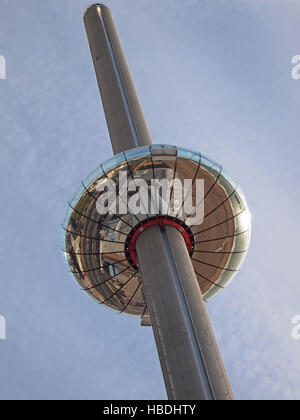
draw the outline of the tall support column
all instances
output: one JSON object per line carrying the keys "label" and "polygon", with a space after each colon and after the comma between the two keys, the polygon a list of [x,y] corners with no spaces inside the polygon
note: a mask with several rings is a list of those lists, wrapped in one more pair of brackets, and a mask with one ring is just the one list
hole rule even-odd
{"label": "tall support column", "polygon": [[180,232],[172,227],[168,226],[162,232],[157,225],[146,230],[138,239],[136,245],[139,265],[142,275],[144,288],[165,382],[169,399],[180,400],[230,400],[234,398],[202,296],[184,240]]}
{"label": "tall support column", "polygon": [[[152,324],[169,399],[193,400],[214,400],[233,399],[232,392],[206,310],[185,243],[176,228],[168,227],[162,232],[158,226],[149,228],[137,239],[137,254],[143,281],[143,286]],[[109,131],[114,154],[136,147],[150,145],[152,141],[134,85],[118,36],[110,11],[107,7],[97,4],[88,8],[84,16],[84,20]]]}
{"label": "tall support column", "polygon": [[116,29],[113,20],[110,10],[104,5],[97,4],[88,8],[84,15],[84,21],[88,38],[102,100],[113,149],[115,154],[132,148],[153,143],[145,120],[143,112]]}

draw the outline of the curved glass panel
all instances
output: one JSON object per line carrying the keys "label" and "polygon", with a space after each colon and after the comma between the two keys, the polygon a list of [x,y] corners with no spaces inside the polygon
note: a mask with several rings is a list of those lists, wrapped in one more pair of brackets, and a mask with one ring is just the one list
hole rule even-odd
{"label": "curved glass panel", "polygon": [[184,148],[178,148],[178,152],[177,154],[178,158],[185,159],[190,160],[188,161],[193,161],[197,163],[201,162],[201,154]]}
{"label": "curved glass panel", "polygon": [[127,160],[133,160],[138,159],[144,156],[146,156],[150,154],[150,148],[149,146],[145,146],[143,147],[138,148],[134,149],[131,149],[125,152],[124,153],[126,157]]}
{"label": "curved glass panel", "polygon": [[83,184],[87,187],[88,187],[95,182],[95,181],[103,176],[103,171],[101,166],[100,166],[97,168],[92,172],[84,179]]}
{"label": "curved glass panel", "polygon": [[250,236],[250,213],[242,191],[220,165],[199,153],[184,148],[167,145],[153,145],[134,149],[121,153],[106,161],[88,176],[73,196],[63,222],[62,247],[65,251],[65,257],[76,280],[89,296],[113,310],[137,316],[143,316],[146,305],[138,266],[133,263],[132,255],[128,240],[139,227],[140,223],[159,218],[163,220],[176,221],[177,226],[189,226],[194,243],[193,249],[189,251],[198,281],[205,300],[210,299],[229,283],[240,268],[249,246]]}
{"label": "curved glass panel", "polygon": [[201,167],[207,168],[207,169],[217,177],[221,171],[222,167],[217,163],[202,154],[201,159]]}

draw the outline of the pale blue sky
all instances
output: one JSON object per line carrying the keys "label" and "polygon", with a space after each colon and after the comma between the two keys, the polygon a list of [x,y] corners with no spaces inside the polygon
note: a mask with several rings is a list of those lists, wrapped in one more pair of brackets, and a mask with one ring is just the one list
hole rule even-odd
{"label": "pale blue sky", "polygon": [[[291,339],[291,318],[300,312],[299,239],[300,233],[299,161],[300,157],[299,136],[300,81],[291,79],[291,57],[300,53],[300,4],[298,0],[107,0],[106,4],[111,7],[155,143],[183,145],[200,151],[221,163],[241,185],[247,197],[253,216],[253,237],[250,251],[241,272],[226,290],[207,305],[236,397],[274,399],[300,398],[300,342]],[[42,398],[149,399],[166,397],[151,328],[140,328],[138,319],[118,315],[98,305],[83,294],[67,272],[60,249],[60,226],[68,201],[79,184],[98,164],[112,155],[109,139],[82,19],[83,12],[90,2],[82,0],[18,1],[1,0],[0,52],[7,60],[7,80],[0,80],[1,180],[0,260],[1,264],[0,313],[7,318],[7,341],[0,341],[0,398],[38,399]]]}

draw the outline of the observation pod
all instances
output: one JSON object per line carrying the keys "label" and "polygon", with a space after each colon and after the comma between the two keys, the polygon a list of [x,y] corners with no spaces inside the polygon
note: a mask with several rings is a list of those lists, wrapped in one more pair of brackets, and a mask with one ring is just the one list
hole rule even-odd
{"label": "observation pod", "polygon": [[[146,319],[150,322],[144,295],[135,244],[138,238],[151,226],[158,225],[163,229],[168,224],[177,229],[183,237],[188,250],[201,292],[205,301],[212,298],[228,284],[239,270],[246,255],[250,239],[250,215],[244,195],[239,186],[230,177],[219,164],[196,152],[180,147],[165,145],[150,145],[129,150],[116,155],[102,164],[84,180],[71,201],[63,225],[63,244],[65,255],[71,270],[82,289],[98,302],[114,310]],[[151,194],[151,185],[168,180],[169,189],[160,188]],[[99,212],[100,203],[106,206],[106,211]],[[147,188],[141,189],[142,181],[146,182]],[[188,200],[192,204],[193,214],[187,204]],[[188,179],[187,188],[180,189]],[[114,186],[108,193],[108,185]],[[166,202],[164,192],[169,200]]]}

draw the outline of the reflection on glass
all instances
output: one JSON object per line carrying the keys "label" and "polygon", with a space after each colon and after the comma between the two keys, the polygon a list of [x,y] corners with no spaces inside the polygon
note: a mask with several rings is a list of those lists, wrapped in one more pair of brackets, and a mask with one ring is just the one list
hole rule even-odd
{"label": "reflection on glass", "polygon": [[[241,190],[226,172],[217,163],[198,153],[184,148],[167,145],[155,145],[134,149],[117,155],[102,164],[86,178],[74,195],[67,210],[63,223],[62,244],[70,269],[78,283],[95,300],[114,310],[142,317],[146,305],[139,271],[128,258],[127,241],[128,236],[140,222],[148,220],[154,214],[151,206],[151,190],[146,187],[146,195],[142,195],[139,186],[143,180],[150,187],[152,181],[168,180],[170,188],[167,195],[163,194],[163,189],[158,190],[156,210],[161,210],[155,217],[163,216],[162,209],[179,224],[186,221],[190,216],[185,207],[186,193],[180,192],[180,182],[182,186],[185,180],[191,180],[190,195],[195,209],[204,202],[204,216],[200,223],[190,226],[194,243],[194,249],[191,253],[192,262],[205,300],[212,298],[230,282],[242,264],[250,242],[250,215],[245,198]],[[115,182],[117,186],[114,202],[118,211],[114,214],[108,210],[105,214],[98,214],[97,205],[105,192],[103,188],[108,179]],[[204,197],[198,198],[196,192],[196,183],[201,180],[204,182]],[[139,214],[134,214],[132,204],[134,200],[141,210]],[[124,188],[127,193],[127,206],[122,206]],[[134,188],[128,193],[127,186],[131,181]],[[169,199],[166,205],[162,200]],[[125,183],[124,173],[127,177]]]}

